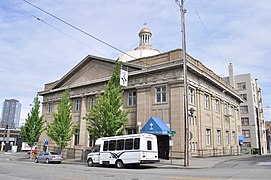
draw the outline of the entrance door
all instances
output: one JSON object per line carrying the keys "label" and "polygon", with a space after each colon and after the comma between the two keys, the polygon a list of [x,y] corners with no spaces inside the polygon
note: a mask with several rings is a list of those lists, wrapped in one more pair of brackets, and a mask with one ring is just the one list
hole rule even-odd
{"label": "entrance door", "polygon": [[169,157],[169,136],[167,135],[155,135],[157,136],[158,150],[158,157],[163,159],[167,159],[168,161]]}

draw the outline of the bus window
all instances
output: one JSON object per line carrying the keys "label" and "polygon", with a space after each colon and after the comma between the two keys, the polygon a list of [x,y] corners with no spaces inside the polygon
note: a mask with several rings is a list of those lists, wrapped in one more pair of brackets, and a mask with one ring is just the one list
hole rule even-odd
{"label": "bus window", "polygon": [[104,141],[103,150],[103,151],[107,151],[108,149],[108,141]]}
{"label": "bus window", "polygon": [[93,153],[98,152],[100,152],[100,145],[96,145],[92,150]]}
{"label": "bus window", "polygon": [[124,139],[120,139],[122,140],[117,140],[117,150],[124,150]]}
{"label": "bus window", "polygon": [[125,150],[132,150],[133,148],[133,139],[126,139],[125,142]]}
{"label": "bus window", "polygon": [[113,151],[116,150],[116,140],[110,140],[109,143],[109,151]]}
{"label": "bus window", "polygon": [[152,142],[148,140],[147,143],[147,150],[152,150]]}
{"label": "bus window", "polygon": [[135,138],[134,141],[134,149],[140,149],[140,138]]}

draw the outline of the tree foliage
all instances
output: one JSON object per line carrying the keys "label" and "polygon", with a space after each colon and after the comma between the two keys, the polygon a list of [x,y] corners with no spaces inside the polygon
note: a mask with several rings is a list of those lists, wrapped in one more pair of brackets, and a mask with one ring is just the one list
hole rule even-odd
{"label": "tree foliage", "polygon": [[60,104],[59,104],[57,109],[57,113],[53,113],[53,122],[47,125],[47,134],[52,140],[56,142],[56,143],[60,148],[60,152],[68,145],[68,141],[70,141],[75,131],[75,128],[72,121],[72,116],[71,111],[73,106],[71,101],[70,103],[70,90],[65,90],[65,91],[62,96]]}
{"label": "tree foliage", "polygon": [[34,144],[36,142],[38,142],[40,136],[43,130],[44,130],[43,125],[44,123],[43,118],[44,117],[39,115],[40,113],[39,109],[40,107],[40,102],[38,99],[38,97],[35,97],[33,102],[33,106],[30,112],[27,116],[26,121],[24,125],[21,129],[20,136],[22,137],[22,141],[27,143],[31,148],[31,151]]}
{"label": "tree foliage", "polygon": [[84,118],[88,121],[88,130],[93,139],[96,139],[101,137],[105,137],[119,135],[124,135],[125,126],[128,120],[127,115],[128,113],[122,110],[123,102],[124,102],[123,97],[123,89],[120,85],[120,72],[121,62],[117,62],[115,67],[111,78],[107,84],[104,88],[104,94],[96,96],[96,99],[94,105],[86,115]]}

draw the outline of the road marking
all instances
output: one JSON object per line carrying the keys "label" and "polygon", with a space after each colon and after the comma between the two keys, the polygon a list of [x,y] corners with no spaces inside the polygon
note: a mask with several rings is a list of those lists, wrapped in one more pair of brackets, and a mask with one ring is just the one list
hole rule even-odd
{"label": "road marking", "polygon": [[[193,178],[189,177],[175,176],[165,176],[165,178],[170,179],[174,179],[189,180],[211,180],[211,178]],[[213,178],[212,180],[214,180]]]}
{"label": "road marking", "polygon": [[260,162],[256,165],[263,166],[271,166],[271,162]]}

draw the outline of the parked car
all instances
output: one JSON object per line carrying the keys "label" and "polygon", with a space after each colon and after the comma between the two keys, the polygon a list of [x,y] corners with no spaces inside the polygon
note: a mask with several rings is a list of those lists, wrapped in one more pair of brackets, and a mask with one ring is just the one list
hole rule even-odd
{"label": "parked car", "polygon": [[60,164],[63,161],[64,157],[60,154],[57,152],[42,152],[44,153],[40,154],[35,157],[35,161],[36,163],[41,162],[49,163],[52,162]]}
{"label": "parked car", "polygon": [[[32,149],[32,154],[37,154],[37,150],[35,148],[33,151]],[[27,150],[27,154],[30,154],[31,153],[30,149],[28,152]]]}

